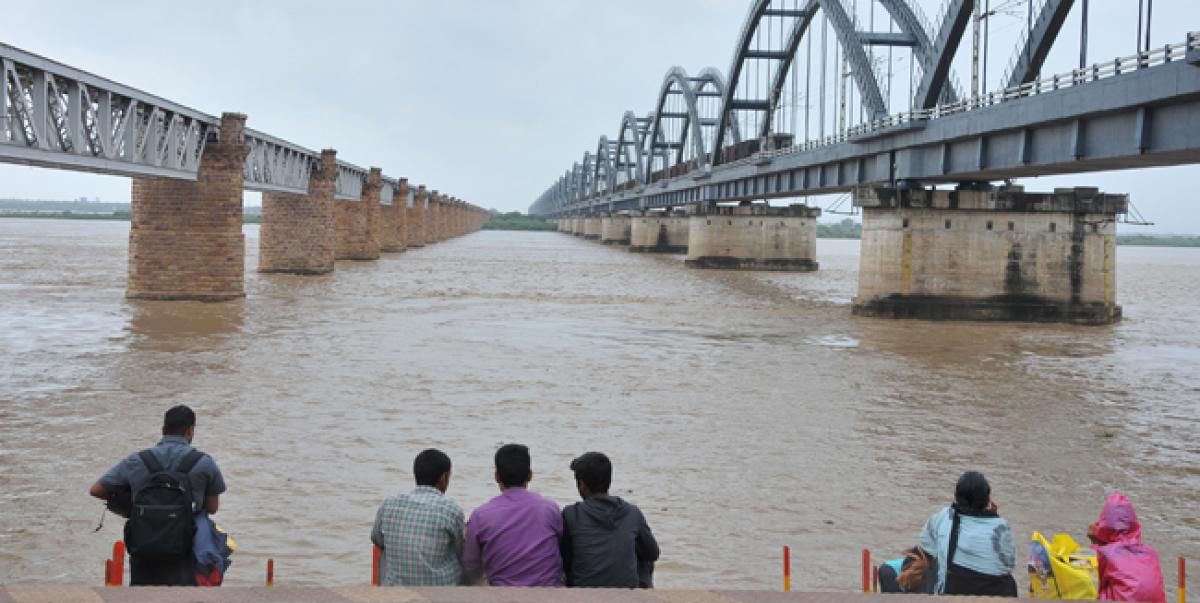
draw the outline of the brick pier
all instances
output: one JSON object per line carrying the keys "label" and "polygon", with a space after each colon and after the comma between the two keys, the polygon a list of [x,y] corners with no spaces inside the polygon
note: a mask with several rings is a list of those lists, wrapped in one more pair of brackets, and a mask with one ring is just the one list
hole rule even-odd
{"label": "brick pier", "polygon": [[224,113],[220,125],[220,140],[207,140],[196,181],[161,178],[133,178],[129,243],[127,297],[136,299],[220,301],[244,297],[243,180],[244,162],[249,149],[244,142],[245,114]]}
{"label": "brick pier", "polygon": [[259,250],[259,273],[325,274],[334,270],[336,239],[334,211],[334,190],[336,174],[336,150],[323,150],[320,164],[314,167],[309,179],[308,195],[273,192],[263,192]]}

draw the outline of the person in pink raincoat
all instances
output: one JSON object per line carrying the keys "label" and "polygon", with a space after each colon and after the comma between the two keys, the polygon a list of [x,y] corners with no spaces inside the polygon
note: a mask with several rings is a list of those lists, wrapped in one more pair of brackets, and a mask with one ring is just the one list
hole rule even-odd
{"label": "person in pink raincoat", "polygon": [[1154,548],[1141,542],[1141,527],[1132,505],[1125,495],[1113,492],[1108,498],[1097,522],[1089,526],[1088,535],[1094,544],[1097,553],[1099,580],[1099,599],[1103,600],[1165,603],[1164,582],[1158,555]]}

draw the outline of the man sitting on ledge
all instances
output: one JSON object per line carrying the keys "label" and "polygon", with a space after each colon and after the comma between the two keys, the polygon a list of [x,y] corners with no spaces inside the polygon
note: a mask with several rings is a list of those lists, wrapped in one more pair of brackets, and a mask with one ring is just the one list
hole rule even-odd
{"label": "man sitting on ledge", "polygon": [[660,553],[658,545],[639,507],[608,494],[613,467],[607,456],[599,452],[587,452],[570,463],[582,501],[563,508],[564,536],[561,546],[567,587],[651,588],[653,565]]}
{"label": "man sitting on ledge", "polygon": [[472,583],[482,574],[491,586],[535,586],[554,587],[561,586],[562,565],[558,544],[564,529],[558,504],[526,489],[532,478],[530,455],[526,445],[508,444],[498,449],[495,455],[495,478],[502,493],[473,511],[468,523],[463,562],[466,575]]}
{"label": "man sitting on ledge", "polygon": [[445,453],[435,449],[426,449],[416,456],[413,467],[416,485],[415,490],[386,498],[378,511],[371,537],[372,542],[384,551],[381,584],[388,586],[431,586],[460,584],[462,579],[461,557],[464,543],[464,513],[458,505],[444,496],[451,478],[451,460]]}

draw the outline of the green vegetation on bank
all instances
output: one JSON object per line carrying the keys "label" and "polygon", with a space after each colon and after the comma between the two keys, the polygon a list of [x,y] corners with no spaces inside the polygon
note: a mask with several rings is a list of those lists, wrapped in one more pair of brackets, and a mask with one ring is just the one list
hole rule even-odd
{"label": "green vegetation on bank", "polygon": [[525,215],[519,212],[510,212],[506,213],[494,213],[489,221],[482,228],[486,230],[507,230],[532,231],[555,230],[556,225],[541,218]]}
{"label": "green vegetation on bank", "polygon": [[861,239],[862,231],[862,225],[849,218],[845,218],[841,222],[834,224],[824,224],[818,223],[817,228],[817,238],[823,238],[856,239]]}
{"label": "green vegetation on bank", "polygon": [[1118,235],[1116,241],[1118,245],[1137,246],[1189,247],[1200,247],[1200,236],[1184,235]]}

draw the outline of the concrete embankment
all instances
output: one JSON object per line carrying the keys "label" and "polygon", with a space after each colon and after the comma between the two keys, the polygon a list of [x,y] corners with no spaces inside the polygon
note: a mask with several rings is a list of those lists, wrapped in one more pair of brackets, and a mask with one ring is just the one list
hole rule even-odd
{"label": "concrete embankment", "polygon": [[[880,603],[880,599],[896,598],[898,603],[916,603],[945,598],[911,595],[869,595],[854,593],[791,593],[760,591],[577,589],[450,587],[389,588],[358,587],[342,588],[250,587],[195,588],[145,587],[114,588],[73,586],[40,586],[25,588],[0,588],[0,603],[113,603],[136,602],[177,603],[240,603],[254,601],[275,601],[293,603],[533,603],[611,603],[616,602],[665,603],[749,603],[784,602],[807,603],[856,603],[868,600]],[[971,598],[978,603],[992,598]]]}

